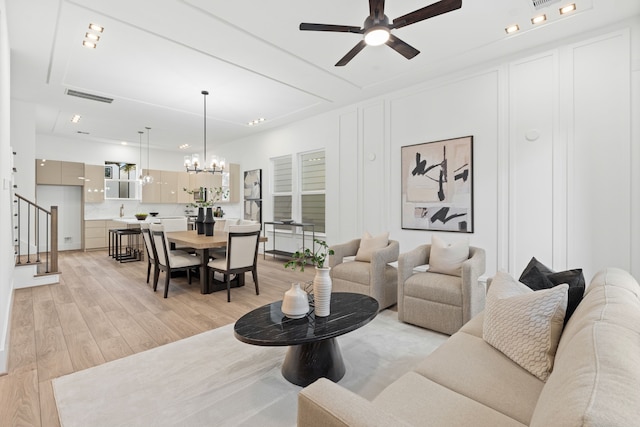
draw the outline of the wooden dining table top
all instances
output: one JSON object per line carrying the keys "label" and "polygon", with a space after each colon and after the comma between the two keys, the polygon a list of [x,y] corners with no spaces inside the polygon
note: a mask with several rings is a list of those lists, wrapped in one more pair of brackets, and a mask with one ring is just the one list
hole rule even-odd
{"label": "wooden dining table top", "polygon": [[[218,231],[217,230],[213,236],[207,236],[204,234],[197,234],[197,230],[190,230],[186,231],[181,231],[167,232],[166,236],[169,241],[183,246],[187,246],[196,249],[204,249],[222,247],[226,247],[227,243],[227,232]],[[264,236],[260,236],[259,241],[265,243],[268,239]]]}

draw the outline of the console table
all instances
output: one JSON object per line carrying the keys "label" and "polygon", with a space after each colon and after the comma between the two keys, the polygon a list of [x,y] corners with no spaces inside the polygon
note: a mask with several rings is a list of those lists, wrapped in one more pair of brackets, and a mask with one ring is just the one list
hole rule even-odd
{"label": "console table", "polygon": [[308,228],[312,235],[312,247],[315,252],[315,231],[313,223],[300,223],[294,222],[272,221],[270,222],[264,222],[263,235],[266,239],[267,225],[272,225],[273,241],[272,249],[266,251],[266,244],[265,242],[263,253],[263,258],[266,259],[266,254],[272,254],[275,259],[276,256],[291,257],[293,252],[278,250],[276,246],[276,226],[300,227],[302,231],[302,250],[306,248],[305,241],[305,232]]}

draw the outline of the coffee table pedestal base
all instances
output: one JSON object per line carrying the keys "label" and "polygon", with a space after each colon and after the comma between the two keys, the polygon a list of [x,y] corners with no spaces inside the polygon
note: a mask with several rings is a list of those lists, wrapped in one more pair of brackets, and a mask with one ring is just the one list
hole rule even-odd
{"label": "coffee table pedestal base", "polygon": [[335,382],[339,381],[345,374],[345,367],[338,343],[335,338],[331,338],[312,343],[290,346],[286,355],[282,368],[282,374],[291,383],[304,387],[323,377],[331,380]]}

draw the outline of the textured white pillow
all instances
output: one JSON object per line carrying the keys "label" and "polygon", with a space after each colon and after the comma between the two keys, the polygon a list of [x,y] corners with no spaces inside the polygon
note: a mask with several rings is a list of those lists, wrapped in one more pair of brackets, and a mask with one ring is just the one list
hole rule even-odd
{"label": "textured white pillow", "polygon": [[469,245],[467,240],[461,240],[457,242],[449,244],[439,237],[434,235],[432,241],[429,259],[429,271],[448,275],[461,276],[461,266],[469,257]]}
{"label": "textured white pillow", "polygon": [[373,252],[376,250],[384,248],[388,246],[388,241],[389,233],[387,232],[374,237],[373,238],[369,232],[365,232],[360,242],[360,245],[355,258],[356,261],[370,262]]}
{"label": "textured white pillow", "polygon": [[542,381],[546,381],[553,367],[555,355],[562,331],[568,298],[568,284],[562,284],[547,290],[534,291],[514,279],[508,273],[498,272],[492,281],[486,299],[483,330],[484,340]]}

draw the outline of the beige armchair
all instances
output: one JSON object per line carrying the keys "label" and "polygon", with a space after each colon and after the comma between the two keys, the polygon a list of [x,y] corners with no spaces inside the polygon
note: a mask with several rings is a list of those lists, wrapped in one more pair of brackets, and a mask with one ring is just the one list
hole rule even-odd
{"label": "beige armchair", "polygon": [[421,265],[428,264],[431,248],[431,244],[424,244],[406,253],[400,254],[398,260],[398,320],[450,335],[454,333],[476,314],[484,309],[485,291],[483,284],[478,281],[479,277],[485,272],[485,250],[474,247],[469,247],[469,259],[462,264],[461,277],[431,272],[415,272],[414,268]]}
{"label": "beige armchair", "polygon": [[397,261],[399,253],[399,242],[390,239],[388,245],[384,248],[372,251],[370,262],[354,261],[343,262],[345,257],[355,256],[360,246],[360,239],[355,239],[346,243],[329,247],[334,250],[334,255],[329,256],[329,264],[333,290],[339,292],[353,292],[371,296],[378,301],[380,310],[384,309],[393,305],[397,302],[397,269],[387,264]]}

